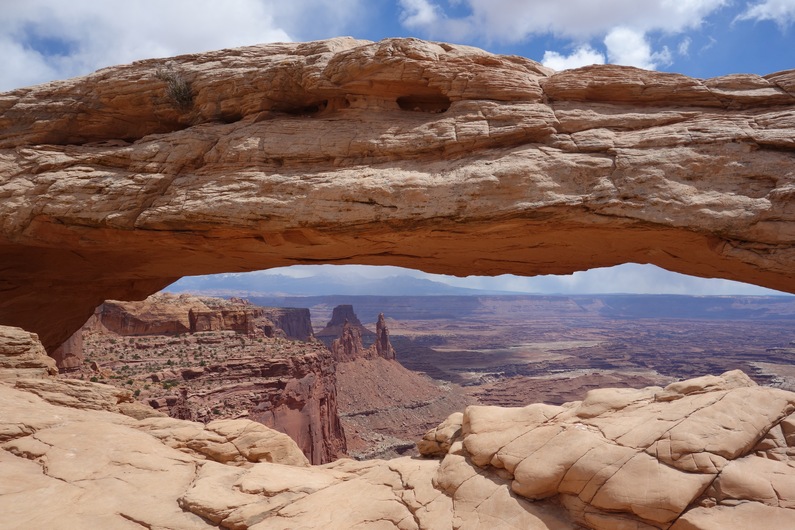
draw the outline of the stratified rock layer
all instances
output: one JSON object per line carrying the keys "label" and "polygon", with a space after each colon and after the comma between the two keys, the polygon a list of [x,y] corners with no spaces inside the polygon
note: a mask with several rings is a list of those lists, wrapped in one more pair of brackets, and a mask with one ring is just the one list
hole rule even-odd
{"label": "stratified rock layer", "polygon": [[[282,323],[299,324],[309,319],[308,309],[298,311],[259,307],[241,299],[224,299],[160,293],[140,302],[105,301],[76,335],[88,346],[92,361],[86,366],[81,355],[69,357],[68,361],[77,360],[80,368],[66,372],[73,377],[104,378],[126,388],[128,394],[135,388],[138,399],[176,418],[207,422],[221,418],[245,417],[290,435],[314,465],[329,462],[345,454],[345,437],[337,410],[337,389],[334,357],[324,346],[316,341],[308,343],[283,339],[285,332],[264,315],[283,316]],[[306,325],[297,325],[293,331],[300,332]]]}
{"label": "stratified rock layer", "polygon": [[[706,80],[617,66],[592,66],[556,74],[531,60],[490,54],[474,48],[399,38],[378,43],[338,38],[330,41],[248,47],[107,68],[85,77],[0,94],[0,258],[3,269],[0,321],[37,332],[50,352],[69,337],[103,300],[142,298],[183,275],[259,269],[299,263],[393,264],[449,274],[561,273],[627,262],[647,263],[698,276],[728,278],[795,292],[795,207],[795,70],[763,76],[735,75]],[[168,85],[183,81],[191,87],[191,97],[177,97]]]}

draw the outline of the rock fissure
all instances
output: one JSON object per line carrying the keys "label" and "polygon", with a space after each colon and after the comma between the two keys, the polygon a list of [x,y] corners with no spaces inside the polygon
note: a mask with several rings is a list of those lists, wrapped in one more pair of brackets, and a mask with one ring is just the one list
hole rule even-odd
{"label": "rock fissure", "polygon": [[138,525],[149,530],[153,527],[149,524],[130,515],[126,513],[122,512],[118,512],[118,515],[126,520]]}

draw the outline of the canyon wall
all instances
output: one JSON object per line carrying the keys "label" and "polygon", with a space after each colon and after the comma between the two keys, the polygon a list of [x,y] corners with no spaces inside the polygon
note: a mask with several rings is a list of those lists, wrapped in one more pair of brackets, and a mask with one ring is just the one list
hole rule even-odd
{"label": "canyon wall", "polygon": [[[795,293],[795,207],[795,113],[795,70],[762,76],[742,74],[704,80],[605,64],[556,73],[526,58],[493,55],[473,48],[408,39],[391,39],[376,43],[343,38],[320,42],[265,45],[146,61],[101,70],[88,76],[0,93],[0,258],[3,268],[0,320],[38,333],[49,352],[62,344],[105,299],[141,299],[185,275],[252,270],[302,263],[390,264],[449,274],[557,274],[627,262],[650,263],[685,274],[739,280]],[[164,68],[191,88],[186,102],[171,97]]]}
{"label": "canyon wall", "polygon": [[[330,348],[336,363],[337,396],[340,420],[344,430],[348,454],[358,459],[383,458],[415,453],[417,439],[442,418],[471,404],[473,400],[457,385],[444,384],[407,369],[395,360],[395,351],[389,339],[389,332],[383,312],[377,316],[376,334],[363,326],[351,305],[341,305],[334,308],[331,322],[325,329],[328,338],[334,338]],[[374,336],[372,344],[365,348],[362,343],[361,329]],[[338,334],[335,339],[334,328]]]}
{"label": "canyon wall", "polygon": [[313,338],[314,334],[311,322],[310,311],[306,308],[262,308],[263,316],[273,323],[276,329],[281,330],[287,338],[303,341],[307,341]]}
{"label": "canyon wall", "polygon": [[336,362],[331,353],[317,341],[308,342],[286,339],[287,334],[265,317],[276,315],[293,326],[292,332],[305,333],[309,312],[257,307],[242,299],[226,300],[182,294],[178,296],[160,293],[139,302],[107,301],[99,307],[93,317],[68,342],[79,340],[82,351],[69,350],[69,356],[59,360],[69,365],[60,367],[71,376],[112,383],[136,392],[138,399],[173,417],[206,423],[220,419],[248,418],[289,435],[312,463],[319,464],[331,461],[346,453],[345,435],[339,419],[337,399]]}

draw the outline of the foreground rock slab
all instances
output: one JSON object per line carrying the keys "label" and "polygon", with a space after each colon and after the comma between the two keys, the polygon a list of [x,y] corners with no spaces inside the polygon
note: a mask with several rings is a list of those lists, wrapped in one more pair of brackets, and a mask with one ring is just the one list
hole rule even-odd
{"label": "foreground rock slab", "polygon": [[377,42],[336,39],[320,42],[256,46],[106,68],[88,76],[0,94],[0,258],[3,264],[0,322],[37,332],[49,352],[62,344],[105,299],[141,299],[185,275],[251,270],[301,263],[391,264],[456,275],[564,273],[627,262],[648,263],[696,276],[730,278],[795,293],[795,208],[795,69],[763,76],[737,74],[703,81],[674,74],[603,65],[556,73],[529,59],[494,55],[473,48],[404,38]]}
{"label": "foreground rock slab", "polygon": [[[537,404],[515,409],[477,406],[469,407],[462,416],[453,415],[425,436],[419,447],[422,452],[433,455],[446,452],[440,471],[472,465],[505,478],[514,493],[531,500],[553,499],[561,504],[578,524],[594,529],[641,528],[706,529],[752,527],[753,520],[771,527],[795,526],[795,472],[791,464],[795,449],[795,393],[758,386],[740,371],[677,382],[663,388],[593,390],[583,401],[557,406]],[[750,526],[737,525],[739,521],[748,521]]]}
{"label": "foreground rock slab", "polygon": [[[70,383],[43,374],[38,378],[17,377],[12,361],[5,362],[0,379],[0,504],[4,528],[271,529],[313,528],[432,529],[637,529],[710,530],[718,528],[795,528],[795,393],[757,386],[740,371],[674,383],[664,388],[592,390],[584,400],[559,406],[536,404],[521,408],[473,406],[453,415],[426,435],[419,448],[443,458],[404,458],[359,462],[345,459],[321,466],[310,466],[297,445],[284,435],[247,420],[220,420],[206,424],[162,417],[122,414],[123,397],[87,383],[83,390],[94,395],[85,404],[70,397]],[[0,327],[0,344],[11,344],[0,356],[30,364],[32,355],[20,356],[12,337],[23,338],[43,357],[43,351],[35,336],[14,328]],[[60,384],[66,397],[58,398]]]}

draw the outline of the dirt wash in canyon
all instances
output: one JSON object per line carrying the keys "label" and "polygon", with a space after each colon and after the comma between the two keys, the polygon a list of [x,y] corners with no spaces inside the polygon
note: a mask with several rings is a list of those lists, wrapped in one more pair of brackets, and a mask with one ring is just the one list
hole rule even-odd
{"label": "dirt wash in canyon", "polygon": [[[392,264],[448,274],[563,273],[627,262],[650,263],[681,273],[739,280],[795,293],[795,208],[795,70],[762,76],[741,74],[703,80],[606,64],[555,73],[528,58],[493,55],[474,48],[405,38],[373,42],[342,38],[318,42],[252,46],[106,68],[84,77],[0,93],[0,260],[2,264],[0,322],[37,332],[50,352],[74,333],[104,299],[141,299],[184,275],[261,269],[300,263]],[[171,87],[184,81],[191,89],[180,97]]]}

